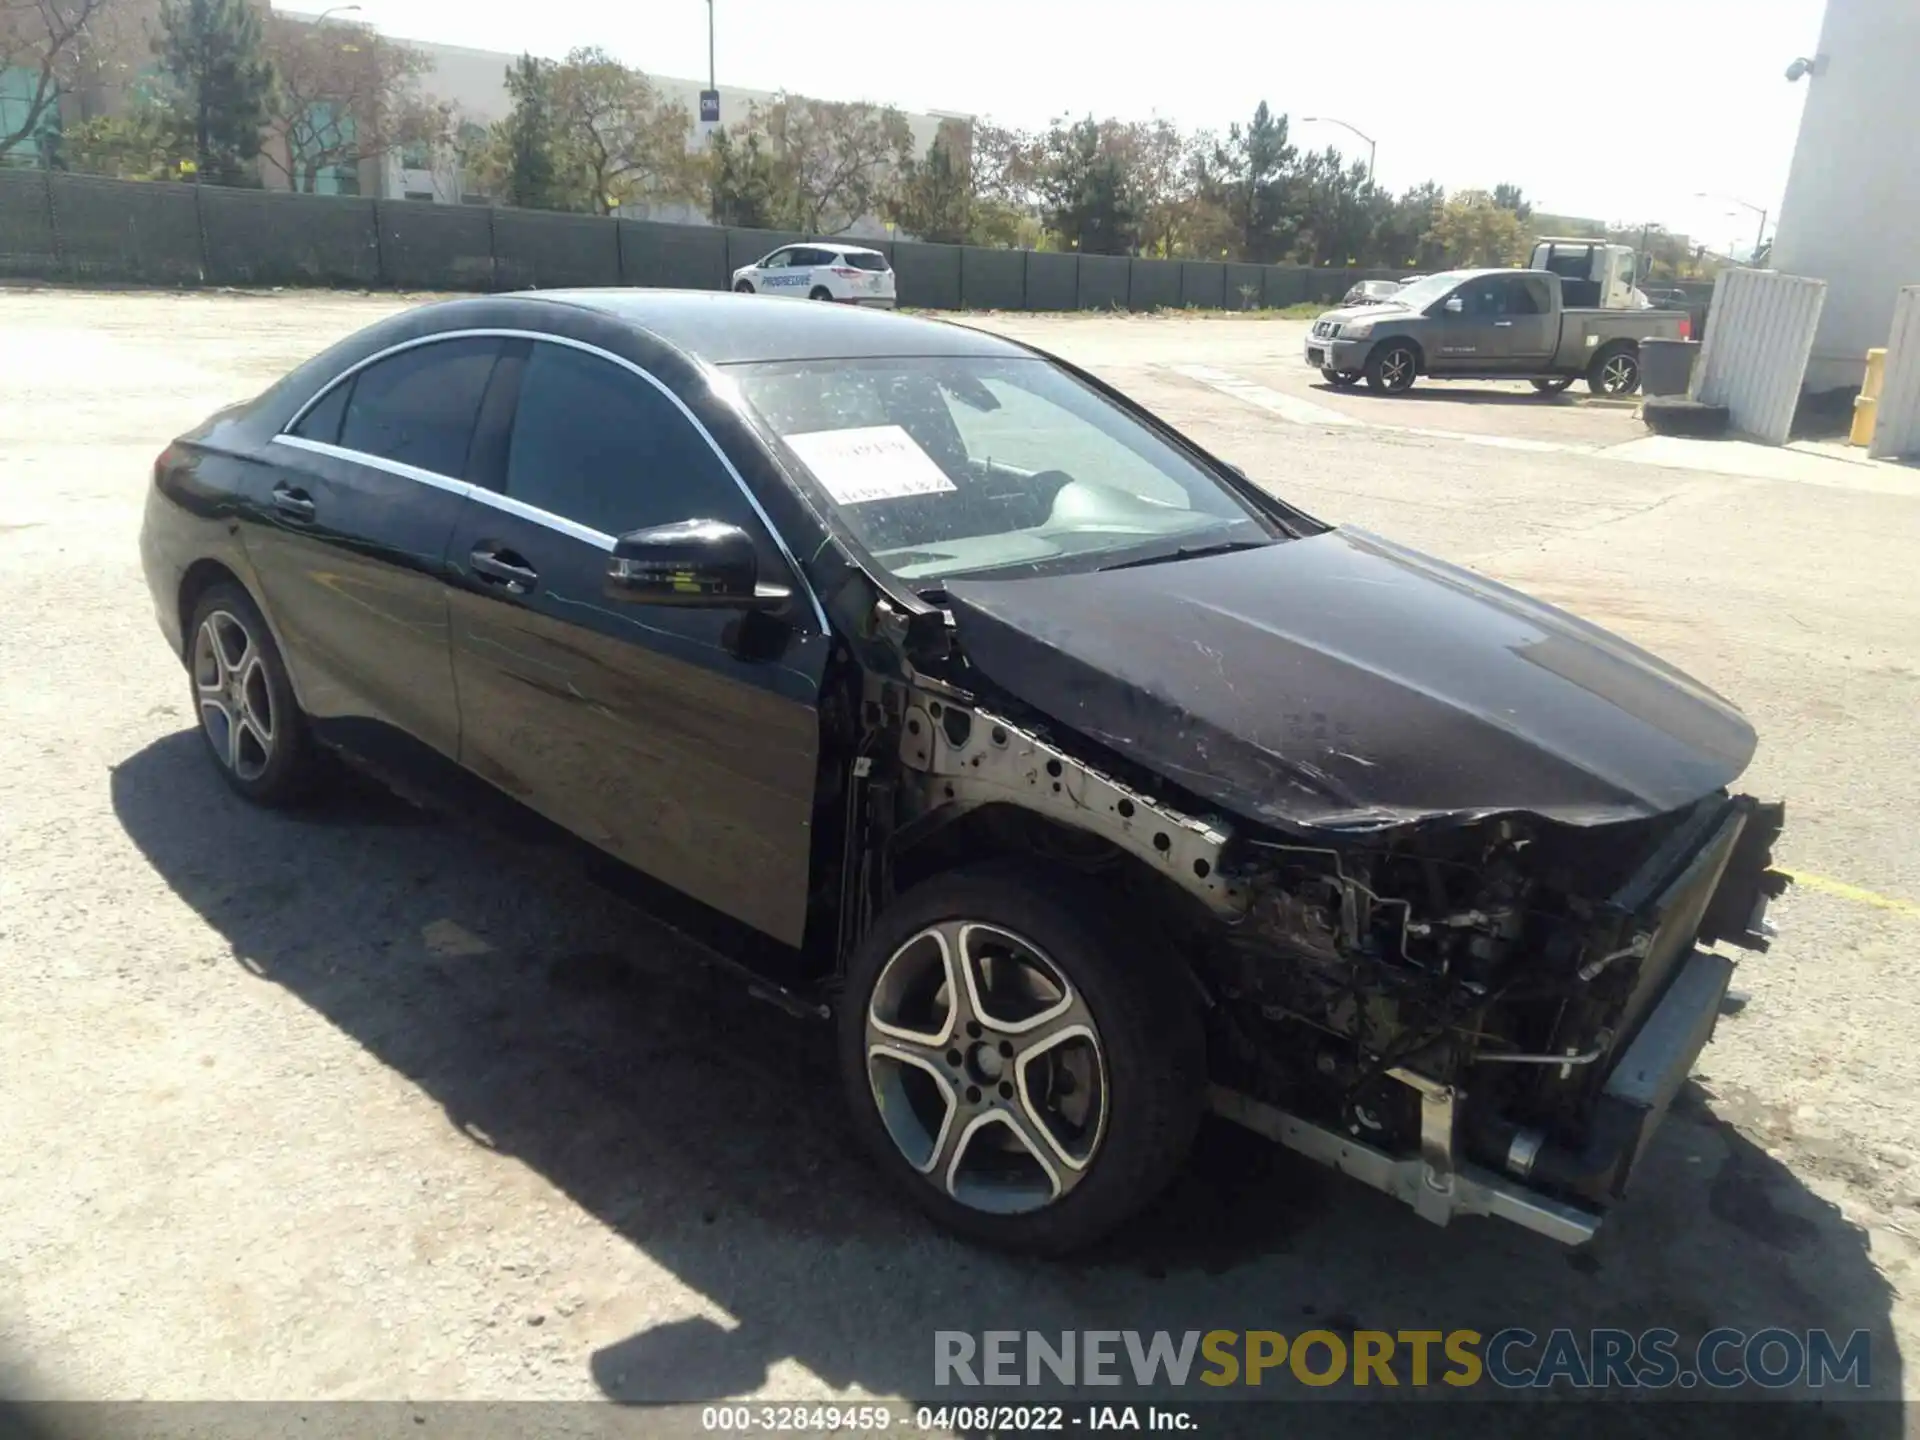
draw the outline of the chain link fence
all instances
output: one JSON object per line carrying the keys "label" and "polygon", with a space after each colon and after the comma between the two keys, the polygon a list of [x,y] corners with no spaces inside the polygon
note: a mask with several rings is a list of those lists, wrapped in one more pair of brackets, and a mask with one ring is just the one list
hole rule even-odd
{"label": "chain link fence", "polygon": [[[812,238],[795,232],[688,226],[548,212],[127,181],[39,170],[0,169],[0,277],[87,283],[238,287],[305,286],[446,291],[487,291],[616,285],[720,290],[729,287],[732,272],[781,245]],[[1101,256],[863,239],[892,258],[902,306],[936,309],[1067,311],[1184,308],[1243,310],[1336,302],[1357,279],[1396,277],[1398,272]]]}

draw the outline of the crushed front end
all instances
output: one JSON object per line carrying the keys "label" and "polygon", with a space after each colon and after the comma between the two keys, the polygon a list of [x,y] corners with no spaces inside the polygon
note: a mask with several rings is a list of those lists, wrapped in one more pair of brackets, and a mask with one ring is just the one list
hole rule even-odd
{"label": "crushed front end", "polygon": [[1572,1244],[1589,1237],[1605,1209],[1621,1197],[1663,1116],[1713,1031],[1734,965],[1714,944],[1767,949],[1766,906],[1788,883],[1770,864],[1785,808],[1718,792],[1674,814],[1587,830],[1516,815],[1352,843],[1249,838],[1238,846],[1249,902],[1198,961],[1214,1004],[1215,1108],[1223,1114],[1403,1199],[1439,1223],[1463,1212],[1495,1214]]}

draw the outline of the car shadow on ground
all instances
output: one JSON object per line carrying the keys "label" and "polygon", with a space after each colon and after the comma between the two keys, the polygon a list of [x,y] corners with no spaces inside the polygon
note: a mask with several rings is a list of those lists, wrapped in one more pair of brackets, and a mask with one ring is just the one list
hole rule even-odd
{"label": "car shadow on ground", "polygon": [[[758,1002],[674,937],[542,853],[458,824],[431,823],[368,782],[335,785],[311,811],[287,816],[250,809],[219,783],[193,731],[161,738],[114,769],[111,798],[121,825],[168,885],[230,944],[239,964],[280,986],[438,1103],[455,1133],[532,1167],[592,1216],[735,1320],[670,1320],[581,1356],[602,1393],[619,1400],[720,1399],[761,1390],[774,1367],[796,1363],[837,1388],[948,1401],[1033,1397],[934,1387],[934,1330],[1453,1329],[1671,1327],[1688,1343],[1716,1325],[1871,1332],[1873,1390],[1897,1397],[1902,1373],[1889,1328],[1890,1286],[1869,1259],[1865,1234],[1691,1094],[1658,1139],[1635,1196],[1592,1246],[1575,1252],[1490,1220],[1433,1228],[1388,1199],[1225,1126],[1208,1126],[1189,1171],[1159,1204],[1092,1254],[1070,1263],[1036,1263],[973,1250],[932,1229],[858,1156],[835,1079],[830,1030]],[[1843,1433],[1899,1435],[1898,1406],[1840,1407]],[[443,954],[425,939],[450,922],[485,945]],[[1479,1406],[1478,1434],[1506,1431],[1514,1406],[1491,1421]],[[1248,1434],[1272,1429],[1247,1411]]]}
{"label": "car shadow on ground", "polygon": [[1580,407],[1590,398],[1571,389],[1550,394],[1485,389],[1450,383],[1443,386],[1431,384],[1416,384],[1410,389],[1393,394],[1374,393],[1363,382],[1352,386],[1338,386],[1322,380],[1310,382],[1310,388],[1328,395],[1351,395],[1396,404],[1407,401],[1452,402],[1480,405],[1509,405],[1529,408]]}

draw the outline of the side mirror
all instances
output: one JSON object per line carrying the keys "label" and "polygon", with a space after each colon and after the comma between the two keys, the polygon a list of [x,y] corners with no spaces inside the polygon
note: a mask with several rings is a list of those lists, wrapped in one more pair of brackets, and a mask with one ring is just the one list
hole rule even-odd
{"label": "side mirror", "polygon": [[1457,296],[1447,298],[1442,308],[1449,314],[1458,315],[1463,313],[1464,309],[1463,300]]}
{"label": "side mirror", "polygon": [[738,526],[712,520],[688,520],[634,531],[617,539],[608,567],[605,586],[608,597],[625,602],[689,607],[773,610],[785,605],[791,597],[788,588],[758,582],[758,556],[751,537]]}

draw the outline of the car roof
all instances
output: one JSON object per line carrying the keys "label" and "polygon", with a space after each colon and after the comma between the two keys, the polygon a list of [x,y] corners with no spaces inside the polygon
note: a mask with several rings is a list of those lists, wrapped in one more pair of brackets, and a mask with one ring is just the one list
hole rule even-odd
{"label": "car roof", "polygon": [[544,301],[596,311],[664,341],[696,359],[718,365],[780,360],[924,356],[1030,358],[1033,352],[1013,342],[965,326],[847,306],[725,292],[612,288],[527,292],[510,298]]}

